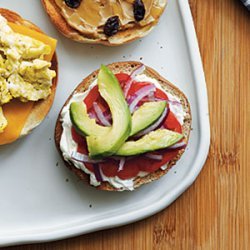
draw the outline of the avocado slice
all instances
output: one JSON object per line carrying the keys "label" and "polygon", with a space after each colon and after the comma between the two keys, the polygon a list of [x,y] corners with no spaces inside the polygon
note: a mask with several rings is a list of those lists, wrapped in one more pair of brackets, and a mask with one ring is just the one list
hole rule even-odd
{"label": "avocado slice", "polygon": [[110,109],[112,117],[112,125],[107,133],[100,135],[96,133],[90,135],[86,137],[89,153],[90,157],[98,159],[104,157],[112,155],[122,146],[129,136],[131,131],[131,115],[126,101],[123,92],[117,79],[110,69],[103,65],[102,65],[98,75],[98,85],[100,94],[107,103]]}
{"label": "avocado slice", "polygon": [[136,134],[149,126],[158,120],[158,119],[162,114],[164,111],[166,107],[167,102],[165,101],[160,101],[158,102],[148,102],[143,104],[140,108],[135,111],[132,117],[132,127],[131,131],[130,136],[132,136]]}
{"label": "avocado slice", "polygon": [[109,127],[105,127],[98,124],[97,124],[95,119],[91,119],[88,114],[86,106],[84,102],[72,102],[70,106],[70,115],[71,121],[77,131],[84,136],[95,135],[102,135],[107,133],[112,129]]}
{"label": "avocado slice", "polygon": [[[73,124],[77,131],[81,134],[85,136],[94,135],[102,135],[110,131],[110,127],[106,127],[96,124],[95,119],[91,119],[88,115],[87,111],[86,106],[83,102],[73,102],[70,106],[70,117]],[[132,136],[146,128],[155,122],[161,116],[165,109],[167,101],[160,101],[158,102],[151,102],[145,103],[140,107],[136,110],[132,116],[132,127],[131,131],[130,136]]]}
{"label": "avocado slice", "polygon": [[136,141],[128,141],[123,144],[116,153],[116,155],[121,156],[130,156],[142,154],[144,153],[153,151],[166,148],[173,145],[183,138],[183,135],[166,129],[158,129],[158,130],[150,132],[150,133],[144,136],[140,139]]}

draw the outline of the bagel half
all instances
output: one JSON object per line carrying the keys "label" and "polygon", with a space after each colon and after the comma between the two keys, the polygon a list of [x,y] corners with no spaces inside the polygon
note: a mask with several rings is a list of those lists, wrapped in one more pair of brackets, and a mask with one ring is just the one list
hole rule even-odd
{"label": "bagel half", "polygon": [[[25,123],[24,127],[23,127],[19,137],[20,138],[28,134],[36,127],[41,123],[48,113],[53,103],[55,95],[57,85],[58,75],[58,63],[56,54],[55,52],[51,61],[51,69],[55,71],[56,72],[56,76],[52,81],[51,93],[49,97],[47,99],[38,101],[36,102],[35,103]],[[0,15],[1,15],[10,22],[20,25],[25,26],[30,29],[34,30],[38,32],[43,33],[39,27],[29,21],[22,18],[21,16],[14,12],[7,9],[0,8]]]}
{"label": "bagel half", "polygon": [[[178,88],[173,85],[168,81],[162,77],[155,71],[151,67],[146,67],[144,74],[156,79],[160,84],[164,90],[173,95],[179,98],[182,105],[183,109],[186,113],[182,127],[185,142],[188,142],[190,132],[191,128],[191,115],[190,106],[188,101],[186,97]],[[61,111],[56,122],[55,133],[55,142],[58,150],[67,167],[77,175],[80,179],[86,181],[84,182],[90,183],[89,175],[84,172],[68,162],[64,160],[60,147],[60,142],[63,130],[62,125],[60,119]],[[176,158],[170,161],[166,170],[158,169],[158,170],[143,177],[137,177],[134,181],[134,188],[137,188],[144,184],[149,183],[160,178],[161,176],[165,175],[168,171],[180,158],[184,151],[182,148]],[[138,67],[142,64],[138,62],[119,62],[108,65],[114,74],[122,72],[129,74],[137,67]],[[97,77],[99,70],[97,70],[84,79],[76,88],[71,95],[67,100],[63,107],[67,105],[71,98],[73,94],[82,92],[86,91],[91,84]],[[103,182],[97,188],[101,190],[112,191],[120,191],[114,187],[107,182]]]}
{"label": "bagel half", "polygon": [[142,26],[137,23],[133,25],[130,24],[122,29],[116,34],[112,36],[103,38],[95,37],[87,33],[83,33],[78,29],[79,25],[76,23],[72,23],[68,22],[63,13],[56,3],[56,0],[41,0],[45,9],[51,20],[60,32],[65,36],[75,41],[82,43],[101,44],[109,46],[115,46],[128,43],[145,36],[158,24],[159,19],[163,12],[167,4],[167,0],[155,1],[159,6],[159,11],[157,18],[149,24]]}

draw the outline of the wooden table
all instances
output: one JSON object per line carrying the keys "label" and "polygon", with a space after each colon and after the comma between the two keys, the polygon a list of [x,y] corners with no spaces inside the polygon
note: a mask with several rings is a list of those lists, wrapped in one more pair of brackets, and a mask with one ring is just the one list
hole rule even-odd
{"label": "wooden table", "polygon": [[209,99],[211,130],[211,148],[206,164],[196,182],[175,202],[169,207],[160,213],[142,221],[126,226],[85,235],[71,239],[51,243],[9,248],[12,249],[26,249],[30,250],[45,249],[64,250],[68,249],[109,250],[174,249],[218,249],[222,250],[237,249],[250,249],[250,147],[248,143],[250,138],[250,100],[250,12],[237,0],[190,0],[193,15],[197,33],[206,76]]}

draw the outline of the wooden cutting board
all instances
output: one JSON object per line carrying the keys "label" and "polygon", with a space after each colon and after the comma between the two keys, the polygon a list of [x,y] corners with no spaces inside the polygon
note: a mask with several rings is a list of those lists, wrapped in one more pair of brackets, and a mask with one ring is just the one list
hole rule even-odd
{"label": "wooden cutting board", "polygon": [[196,182],[175,202],[169,207],[160,213],[145,220],[121,228],[94,233],[75,238],[51,243],[9,248],[21,250],[26,249],[30,250],[47,249],[61,250],[65,249],[112,250],[136,250],[153,249],[157,250],[178,249],[218,249],[222,250],[237,249],[250,249],[250,132],[250,94],[250,14],[240,1],[234,0],[190,0],[206,76],[209,99],[211,130],[211,148],[206,164]]}

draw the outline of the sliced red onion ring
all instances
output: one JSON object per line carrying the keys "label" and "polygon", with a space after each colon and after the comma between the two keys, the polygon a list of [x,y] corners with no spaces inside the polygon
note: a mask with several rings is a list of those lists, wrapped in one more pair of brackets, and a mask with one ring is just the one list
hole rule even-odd
{"label": "sliced red onion ring", "polygon": [[103,178],[101,173],[100,168],[98,164],[93,164],[94,173],[97,181],[99,182],[103,182]]}
{"label": "sliced red onion ring", "polygon": [[90,112],[89,115],[90,118],[93,119],[97,120],[97,117],[95,113],[94,112]]}
{"label": "sliced red onion ring", "polygon": [[111,114],[104,114],[105,118],[110,122],[111,118],[112,118]]}
{"label": "sliced red onion ring", "polygon": [[182,149],[186,147],[186,143],[183,141],[184,142],[180,142],[173,145],[167,148],[170,149]]}
{"label": "sliced red onion ring", "polygon": [[102,125],[107,126],[111,126],[110,122],[107,120],[98,104],[95,102],[93,103],[93,107],[97,116],[97,117],[101,123]]}
{"label": "sliced red onion ring", "polygon": [[169,103],[173,105],[180,105],[182,104],[178,101],[174,100],[168,100]]}
{"label": "sliced red onion ring", "polygon": [[156,87],[153,85],[148,85],[142,88],[137,92],[136,93],[137,96],[132,102],[129,106],[130,112],[133,113],[135,109],[138,104],[144,97],[149,95],[151,91],[152,92],[155,91]]}
{"label": "sliced red onion ring", "polygon": [[149,93],[148,97],[150,102],[151,102],[155,101],[155,97],[153,91]]}
{"label": "sliced red onion ring", "polygon": [[71,156],[72,159],[79,162],[86,163],[100,163],[104,161],[102,160],[94,160],[92,159],[87,155],[76,152],[73,152]]}
{"label": "sliced red onion ring", "polygon": [[125,163],[125,157],[121,157],[119,164],[118,172],[123,170]]}
{"label": "sliced red onion ring", "polygon": [[141,88],[137,91],[136,91],[134,95],[135,95],[135,98],[134,99],[143,94],[145,94],[145,91],[149,93],[147,94],[149,95],[143,96],[146,97],[151,94],[154,94],[152,93],[156,90],[156,86],[154,84],[150,84],[148,85],[147,85]]}
{"label": "sliced red onion ring", "polygon": [[[163,98],[159,98],[155,97],[155,101],[165,101],[167,100]],[[167,102],[169,101],[168,99]]]}
{"label": "sliced red onion ring", "polygon": [[128,80],[125,84],[124,93],[125,97],[127,97],[129,90],[136,76],[142,74],[145,70],[146,69],[145,65],[142,64],[142,65],[135,69],[131,74]]}
{"label": "sliced red onion ring", "polygon": [[152,159],[161,161],[163,158],[163,156],[161,155],[159,155],[147,153],[148,154],[145,154],[146,157]]}
{"label": "sliced red onion ring", "polygon": [[159,126],[164,120],[167,114],[169,109],[167,108],[166,108],[159,119],[153,124],[147,128],[136,134],[135,137],[137,138],[147,134],[152,131],[159,127]]}

